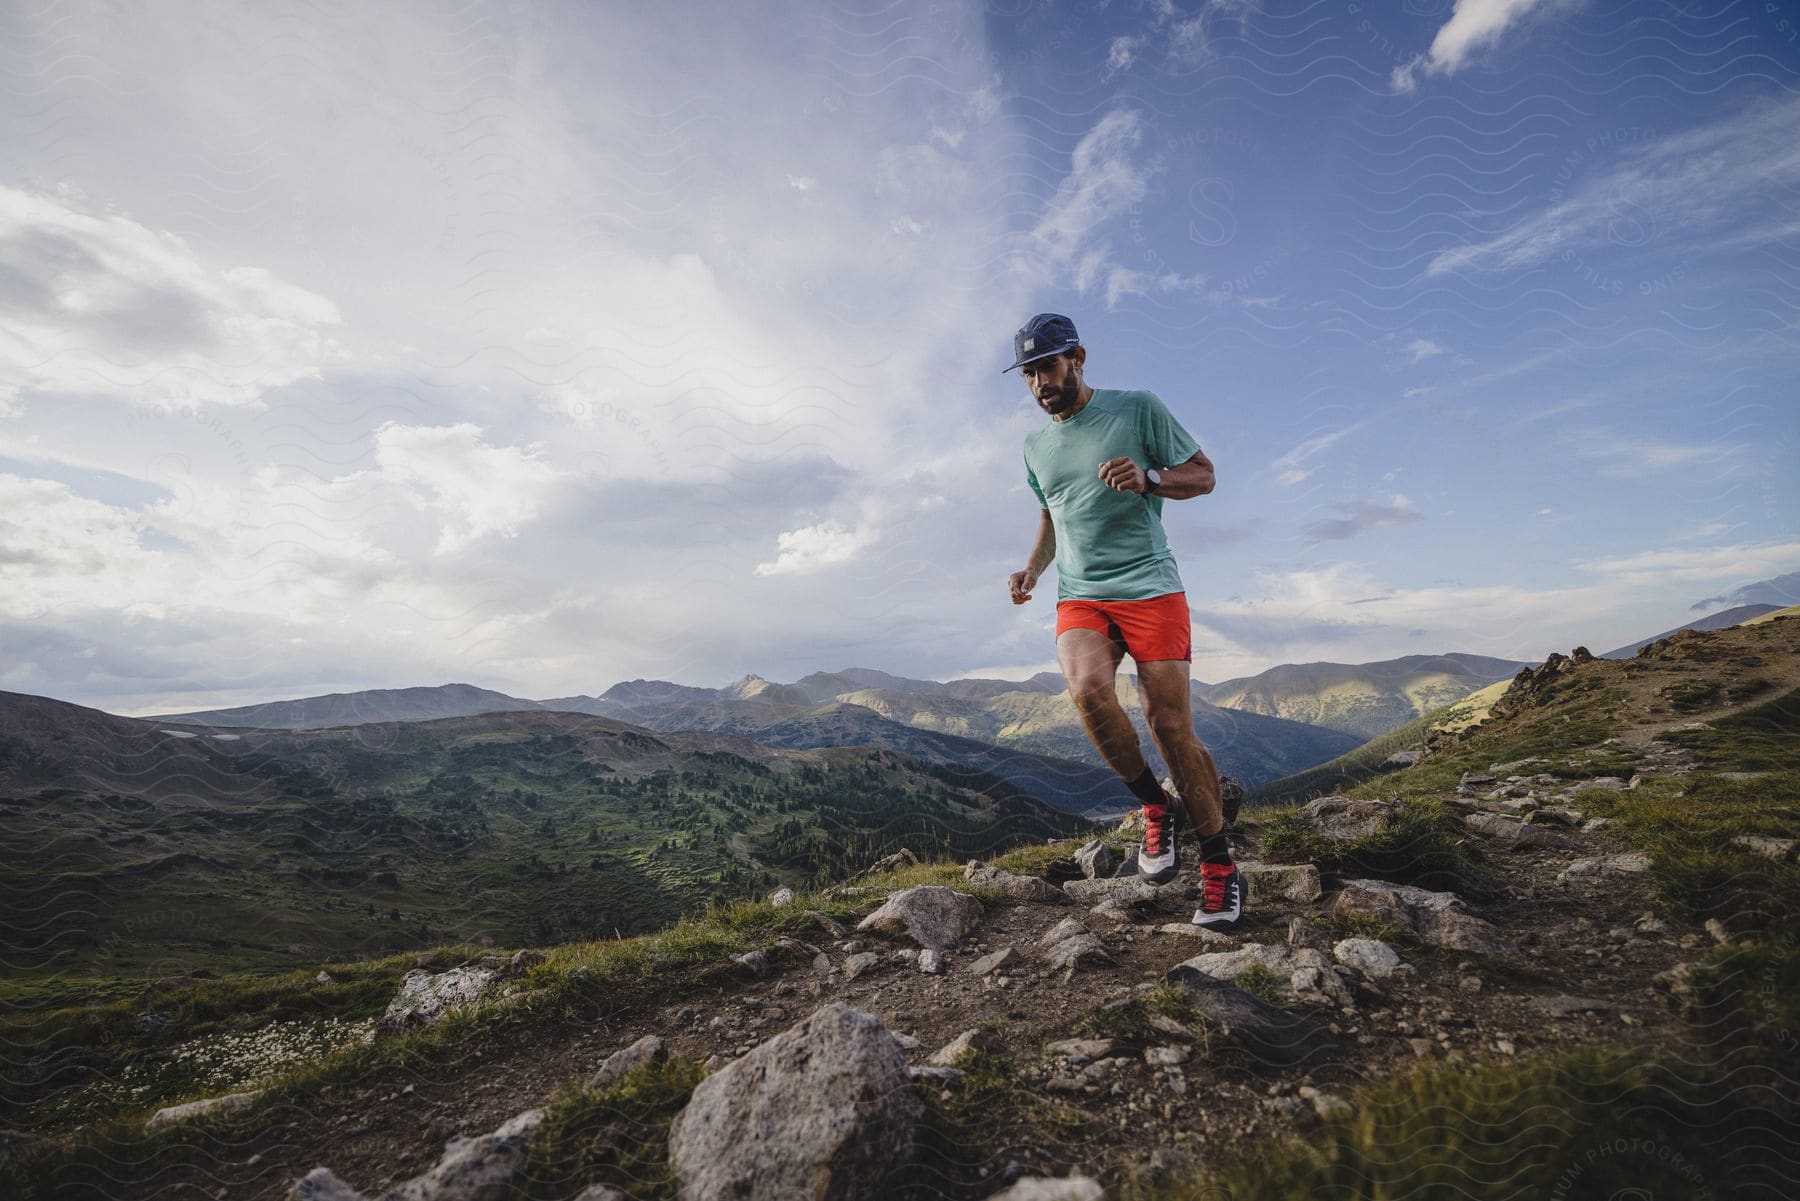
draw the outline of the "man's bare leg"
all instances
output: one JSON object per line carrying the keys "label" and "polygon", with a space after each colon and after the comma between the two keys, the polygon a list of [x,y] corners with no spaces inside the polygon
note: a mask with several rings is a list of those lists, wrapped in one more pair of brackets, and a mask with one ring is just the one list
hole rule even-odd
{"label": "man's bare leg", "polygon": [[1139,694],[1148,727],[1166,763],[1195,830],[1203,836],[1221,831],[1225,822],[1216,763],[1193,731],[1189,688],[1190,666],[1186,660],[1162,660],[1138,663]]}
{"label": "man's bare leg", "polygon": [[1058,657],[1067,686],[1085,729],[1107,763],[1127,782],[1136,780],[1147,768],[1138,737],[1115,693],[1116,671],[1124,654],[1111,639],[1093,629],[1066,630],[1057,640]]}

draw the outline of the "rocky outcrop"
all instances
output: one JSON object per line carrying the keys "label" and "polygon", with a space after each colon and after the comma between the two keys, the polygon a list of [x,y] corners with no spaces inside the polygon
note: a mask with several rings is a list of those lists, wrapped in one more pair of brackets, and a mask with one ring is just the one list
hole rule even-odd
{"label": "rocky outcrop", "polygon": [[1335,841],[1348,841],[1373,835],[1386,827],[1397,807],[1394,803],[1375,800],[1353,799],[1341,796],[1330,796],[1312,800],[1301,807],[1300,815],[1325,838]]}
{"label": "rocky outcrop", "polygon": [[226,1114],[246,1108],[262,1096],[262,1090],[249,1090],[159,1109],[145,1124],[146,1131],[153,1131],[211,1114]]}
{"label": "rocky outcrop", "polygon": [[1166,981],[1184,992],[1191,1006],[1206,1018],[1213,1030],[1225,1041],[1241,1048],[1262,1063],[1281,1065],[1303,1064],[1329,1057],[1341,1050],[1337,1042],[1326,1029],[1184,963],[1167,972]]}
{"label": "rocky outcrop", "polygon": [[1427,945],[1485,955],[1506,962],[1522,962],[1523,955],[1496,927],[1468,913],[1461,899],[1454,894],[1373,880],[1353,880],[1345,882],[1333,905],[1333,914],[1341,918],[1369,917],[1393,923]]}
{"label": "rocky outcrop", "polygon": [[435,974],[422,968],[412,970],[403,978],[400,990],[377,1023],[382,1030],[397,1030],[412,1026],[432,1024],[459,1009],[475,1003],[501,972],[497,969],[479,966],[463,966]]}
{"label": "rocky outcrop", "polygon": [[1234,950],[1204,953],[1179,965],[1227,984],[1252,968],[1261,968],[1272,974],[1284,999],[1291,1003],[1349,1006],[1352,1002],[1350,990],[1336,973],[1331,959],[1318,949],[1280,944],[1249,944]]}
{"label": "rocky outcrop", "polygon": [[942,886],[921,885],[892,894],[883,905],[860,922],[856,929],[910,937],[922,947],[939,953],[957,944],[980,923],[984,911],[980,901],[969,895]]}
{"label": "rocky outcrop", "polygon": [[1322,897],[1322,884],[1318,868],[1311,864],[1278,864],[1244,863],[1238,866],[1247,887],[1247,898],[1252,901],[1280,900],[1308,904]]}
{"label": "rocky outcrop", "polygon": [[846,1201],[876,1193],[911,1156],[923,1106],[913,1091],[903,1047],[877,1018],[842,1003],[832,1003],[703,1081],[669,1130],[669,1160],[682,1201],[774,1201],[803,1196],[821,1201]]}

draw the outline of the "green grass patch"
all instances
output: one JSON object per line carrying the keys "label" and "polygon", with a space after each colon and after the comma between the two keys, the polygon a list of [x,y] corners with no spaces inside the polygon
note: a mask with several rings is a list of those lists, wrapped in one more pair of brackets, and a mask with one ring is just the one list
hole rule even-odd
{"label": "green grass patch", "polygon": [[919,1130],[918,1154],[898,1195],[925,1197],[981,1195],[982,1184],[977,1168],[1016,1148],[1029,1147],[1054,1153],[1083,1131],[1088,1119],[1080,1110],[1033,1091],[1022,1077],[1016,1059],[1004,1053],[974,1050],[960,1058],[957,1066],[966,1073],[962,1079],[938,1088],[922,1086],[917,1090],[926,1107],[925,1119]]}
{"label": "green grass patch", "polygon": [[546,1196],[572,1196],[589,1184],[606,1184],[642,1201],[660,1201],[675,1194],[667,1156],[668,1127],[704,1077],[702,1066],[689,1060],[675,1059],[639,1068],[606,1088],[566,1087],[546,1106],[544,1119],[530,1141],[527,1158],[511,1195],[519,1201]]}
{"label": "green grass patch", "polygon": [[1668,701],[1672,709],[1681,713],[1691,713],[1710,707],[1720,701],[1721,689],[1715,681],[1683,681],[1661,688],[1657,694]]}
{"label": "green grass patch", "polygon": [[1235,1201],[1312,1201],[1317,1198],[1358,1198],[1383,1201],[1443,1196],[1476,1201],[1677,1196],[1704,1201],[1733,1197],[1786,1195],[1795,1103],[1777,1089],[1751,1087],[1731,1074],[1648,1052],[1587,1049],[1548,1059],[1468,1065],[1430,1065],[1380,1081],[1354,1095],[1352,1113],[1273,1145],[1246,1149],[1237,1160],[1192,1181],[1133,1185],[1125,1195],[1173,1200],[1228,1197]]}
{"label": "green grass patch", "polygon": [[1694,750],[1708,766],[1720,770],[1751,771],[1800,771],[1800,688],[1764,703],[1718,719],[1697,730],[1673,730],[1664,732],[1658,739]]}
{"label": "green grass patch", "polygon": [[1755,834],[1791,837],[1800,825],[1800,771],[1790,770],[1742,780],[1705,772],[1684,778],[1651,779],[1630,792],[1591,791],[1577,795],[1576,804],[1586,812],[1615,818],[1614,830],[1625,842],[1652,855],[1657,896],[1667,911],[1696,920],[1717,917],[1734,921],[1740,928],[1776,931],[1800,916],[1800,863],[1773,861],[1733,842],[1736,837]]}
{"label": "green grass patch", "polygon": [[1232,982],[1236,987],[1253,994],[1273,1004],[1280,1004],[1283,996],[1279,977],[1269,968],[1262,964],[1253,964],[1240,971],[1233,977]]}
{"label": "green grass patch", "polygon": [[1458,812],[1436,797],[1418,796],[1402,800],[1386,827],[1356,839],[1337,840],[1324,837],[1295,809],[1280,810],[1268,817],[1262,832],[1264,860],[1273,863],[1316,863],[1321,870],[1352,878],[1370,877],[1417,885],[1429,889],[1480,892],[1487,886],[1481,867],[1482,858]]}

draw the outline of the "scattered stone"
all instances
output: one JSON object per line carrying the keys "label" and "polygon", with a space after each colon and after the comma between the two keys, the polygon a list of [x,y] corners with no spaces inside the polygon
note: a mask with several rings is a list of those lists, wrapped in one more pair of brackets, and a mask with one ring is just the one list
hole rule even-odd
{"label": "scattered stone", "polygon": [[1168,983],[1185,991],[1191,1005],[1208,1019],[1209,1029],[1247,1051],[1262,1063],[1285,1066],[1306,1063],[1335,1054],[1340,1047],[1330,1033],[1321,1026],[1182,963],[1165,975]]}
{"label": "scattered stone", "polygon": [[1064,918],[1039,939],[1039,947],[1048,947],[1064,941],[1077,935],[1090,933],[1087,927],[1076,918]]}
{"label": "scattered stone", "polygon": [[575,1196],[574,1201],[630,1201],[626,1194],[607,1186],[594,1183]]}
{"label": "scattered stone", "polygon": [[815,971],[821,974],[828,974],[834,969],[829,955],[821,951],[812,959],[812,966]]}
{"label": "scattered stone", "polygon": [[845,977],[846,981],[851,981],[877,968],[882,962],[882,957],[876,952],[861,952],[849,956],[844,962]]}
{"label": "scattered stone", "polygon": [[1479,993],[1484,985],[1479,975],[1467,975],[1460,978],[1458,982],[1459,991],[1470,994]]}
{"label": "scattered stone", "polygon": [[1310,1085],[1302,1085],[1297,1091],[1300,1098],[1310,1103],[1319,1118],[1328,1119],[1349,1115],[1352,1111],[1352,1106],[1344,1099],[1334,1094],[1323,1092]]}
{"label": "scattered stone", "polygon": [[1647,873],[1651,868],[1650,856],[1640,851],[1599,857],[1578,859],[1572,862],[1557,875],[1556,882],[1561,885],[1571,879]]}
{"label": "scattered stone", "polygon": [[904,1051],[879,1019],[836,1001],[702,1081],[669,1130],[668,1157],[679,1195],[686,1201],[806,1196],[817,1201],[844,1201],[866,1195],[872,1183],[883,1181],[910,1158],[923,1107],[912,1087]]}
{"label": "scattered stone", "polygon": [[1567,994],[1533,998],[1530,1003],[1536,1009],[1557,1016],[1564,1016],[1581,1013],[1606,1013],[1616,1008],[1612,1003],[1602,1000]]}
{"label": "scattered stone", "polygon": [[1313,864],[1285,865],[1247,863],[1240,865],[1239,870],[1247,885],[1248,897],[1253,900],[1284,900],[1307,904],[1319,899],[1323,895],[1319,869]]}
{"label": "scattered stone", "polygon": [[321,1166],[315,1168],[295,1183],[288,1195],[291,1201],[368,1201],[363,1195],[350,1186],[329,1169]]}
{"label": "scattered stone", "polygon": [[1145,1062],[1152,1067],[1171,1067],[1185,1064],[1189,1060],[1191,1053],[1185,1046],[1150,1046],[1144,1050]]}
{"label": "scattered stone", "polygon": [[261,1097],[263,1090],[258,1089],[224,1095],[160,1109],[146,1121],[145,1131],[153,1131],[211,1114],[229,1114],[248,1107]]}
{"label": "scattered stone", "polygon": [[980,958],[971,967],[972,973],[977,976],[986,976],[1023,963],[1024,959],[1010,945]]}
{"label": "scattered stone", "polygon": [[1629,786],[1626,780],[1613,776],[1603,776],[1576,783],[1577,790],[1598,790],[1618,792],[1629,791]]}
{"label": "scattered stone", "polygon": [[1096,839],[1087,843],[1074,853],[1073,859],[1080,868],[1084,877],[1091,880],[1111,877],[1118,866],[1118,862],[1112,849],[1102,840]]}
{"label": "scattered stone", "polygon": [[1667,929],[1666,924],[1651,912],[1646,912],[1635,922],[1635,927],[1640,933],[1649,934],[1657,934],[1664,933]]}
{"label": "scattered stone", "polygon": [[1454,894],[1372,880],[1346,881],[1333,906],[1333,914],[1342,918],[1369,916],[1397,924],[1428,945],[1481,954],[1509,962],[1522,962],[1523,955],[1497,928],[1465,911],[1462,900]]}
{"label": "scattered stone", "polygon": [[918,960],[918,968],[922,973],[934,975],[940,974],[944,971],[945,963],[942,953],[934,949],[928,948],[920,952]]}
{"label": "scattered stone", "polygon": [[320,970],[315,977],[315,983],[326,985],[333,983],[334,979],[326,970]]}
{"label": "scattered stone", "polygon": [[1203,1044],[1206,1040],[1203,1032],[1178,1020],[1152,1010],[1147,1016],[1147,1023],[1155,1030],[1190,1044]]}
{"label": "scattered stone", "polygon": [[768,978],[773,972],[773,966],[761,950],[752,950],[747,952],[731,955],[730,959],[758,979]]}
{"label": "scattered stone", "polygon": [[1539,809],[1531,815],[1530,821],[1534,824],[1550,823],[1567,827],[1580,827],[1585,819],[1583,812],[1564,806],[1547,806]]}
{"label": "scattered stone", "polygon": [[1105,1192],[1098,1182],[1085,1177],[1072,1176],[1065,1178],[1024,1177],[1020,1179],[1004,1190],[991,1196],[987,1201],[1101,1201]]}
{"label": "scattered stone", "polygon": [[1607,817],[1588,818],[1581,826],[1582,832],[1595,832],[1603,830],[1614,824],[1615,819]]}
{"label": "scattered stone", "polygon": [[1379,980],[1388,978],[1402,966],[1401,959],[1391,946],[1380,940],[1361,938],[1351,938],[1338,941],[1333,948],[1333,956],[1338,962],[1355,970],[1365,976]]}
{"label": "scattered stone", "polygon": [[647,1035],[628,1046],[615,1052],[602,1062],[589,1083],[590,1088],[603,1090],[638,1068],[665,1060],[667,1055],[666,1049],[661,1039],[654,1035]]}
{"label": "scattered stone", "polygon": [[974,1051],[993,1053],[1003,1049],[1003,1045],[995,1034],[980,1028],[973,1028],[965,1031],[929,1057],[928,1063],[943,1067],[954,1067],[957,1061],[967,1052]]}
{"label": "scattered stone", "polygon": [[1417,750],[1404,750],[1393,752],[1383,762],[1383,767],[1409,767],[1418,763],[1422,756],[1422,752]]}
{"label": "scattered stone", "polygon": [[1686,1012],[1697,1008],[1704,999],[1699,980],[1705,972],[1704,965],[1694,962],[1683,962],[1653,976],[1652,981],[1653,987],[1666,994],[1680,1011]]}
{"label": "scattered stone", "polygon": [[1704,924],[1704,928],[1707,934],[1711,936],[1716,943],[1722,944],[1729,943],[1732,937],[1728,929],[1722,921],[1715,917],[1707,920]]}
{"label": "scattered stone", "polygon": [[918,867],[920,861],[910,850],[903,847],[894,853],[884,857],[853,877],[852,880],[861,880],[873,876],[910,867]]}
{"label": "scattered stone", "polygon": [[498,974],[495,970],[478,967],[458,967],[435,975],[422,967],[409,971],[403,979],[400,990],[378,1022],[378,1027],[385,1030],[397,1030],[412,1026],[432,1024],[453,1012],[477,1001],[482,993]]}
{"label": "scattered stone", "polygon": [[1285,1000],[1291,1003],[1349,1005],[1352,1001],[1350,990],[1333,970],[1331,960],[1320,950],[1283,944],[1251,944],[1230,951],[1206,953],[1193,958],[1180,965],[1227,983],[1251,967],[1261,967],[1272,973]]}
{"label": "scattered stone", "polygon": [[1114,961],[1099,938],[1091,934],[1079,934],[1054,945],[1045,952],[1044,958],[1053,967],[1061,967],[1073,970],[1079,967],[1094,967],[1112,965]]}
{"label": "scattered stone", "polygon": [[767,902],[771,907],[780,908],[793,904],[797,898],[793,888],[786,886],[781,886],[772,891],[767,898]]}
{"label": "scattered stone", "polygon": [[1288,919],[1287,928],[1287,941],[1289,945],[1299,947],[1309,947],[1322,950],[1330,947],[1333,943],[1328,935],[1303,916],[1293,916]]}
{"label": "scattered stone", "polygon": [[1089,912],[1100,919],[1116,924],[1131,924],[1137,919],[1136,911],[1128,904],[1116,897],[1108,897],[1092,907]]}
{"label": "scattered stone", "polygon": [[1015,902],[1066,903],[1070,897],[1062,889],[1039,877],[1016,875],[976,860],[970,860],[965,869],[965,878],[972,885],[993,891],[1006,900]]}
{"label": "scattered stone", "polygon": [[908,1068],[909,1077],[914,1080],[926,1080],[942,1083],[946,1083],[962,1079],[968,1074],[965,1070],[947,1066],[915,1065]]}
{"label": "scattered stone", "polygon": [[1084,1060],[1100,1060],[1110,1058],[1130,1058],[1134,1053],[1125,1041],[1117,1039],[1077,1039],[1062,1040],[1046,1044],[1045,1049],[1046,1054]]}
{"label": "scattered stone", "polygon": [[1354,800],[1340,795],[1314,799],[1301,807],[1300,814],[1323,836],[1334,841],[1347,841],[1374,834],[1386,826],[1395,809],[1394,803],[1374,800]]}
{"label": "scattered stone", "polygon": [[1733,837],[1732,844],[1749,851],[1754,854],[1779,862],[1784,862],[1791,857],[1797,840],[1790,838],[1779,838],[1762,835],[1741,835]]}
{"label": "scattered stone", "polygon": [[832,938],[840,939],[845,938],[848,932],[844,926],[834,918],[815,910],[807,910],[803,915],[811,918]]}
{"label": "scattered stone", "polygon": [[909,935],[923,948],[939,951],[957,944],[980,923],[983,913],[981,902],[972,896],[942,886],[920,885],[891,894],[882,906],[858,923],[857,930],[871,930],[896,936]]}
{"label": "scattered stone", "polygon": [[1109,899],[1117,899],[1127,904],[1150,904],[1166,897],[1184,897],[1186,886],[1177,881],[1162,885],[1151,884],[1141,876],[1134,875],[1105,879],[1067,881],[1062,886],[1063,893],[1078,903],[1092,904]]}
{"label": "scattered stone", "polygon": [[[1505,849],[1520,850],[1538,849],[1555,850],[1575,849],[1579,844],[1568,838],[1529,821],[1521,822],[1490,813],[1475,813],[1464,816],[1465,824],[1489,837]],[[1534,819],[1539,814],[1530,814]]]}

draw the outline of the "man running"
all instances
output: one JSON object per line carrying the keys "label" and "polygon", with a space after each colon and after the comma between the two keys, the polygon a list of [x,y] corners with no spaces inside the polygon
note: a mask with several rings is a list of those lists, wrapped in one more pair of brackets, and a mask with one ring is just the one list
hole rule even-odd
{"label": "man running", "polygon": [[1191,634],[1185,593],[1160,520],[1163,502],[1210,494],[1214,487],[1214,468],[1195,440],[1152,392],[1089,388],[1083,377],[1086,352],[1069,317],[1039,313],[1016,333],[1014,364],[1051,422],[1028,435],[1023,448],[1028,481],[1043,510],[1028,566],[1008,579],[1013,604],[1024,604],[1053,559],[1058,572],[1057,652],[1067,686],[1092,742],[1142,803],[1145,829],[1138,865],[1150,882],[1163,883],[1178,874],[1175,799],[1157,782],[1115,691],[1115,673],[1126,652],[1136,661],[1143,714],[1195,831],[1200,831],[1202,902],[1192,921],[1201,926],[1233,926],[1242,915],[1242,883],[1231,854],[1217,768],[1192,728],[1189,689]]}

